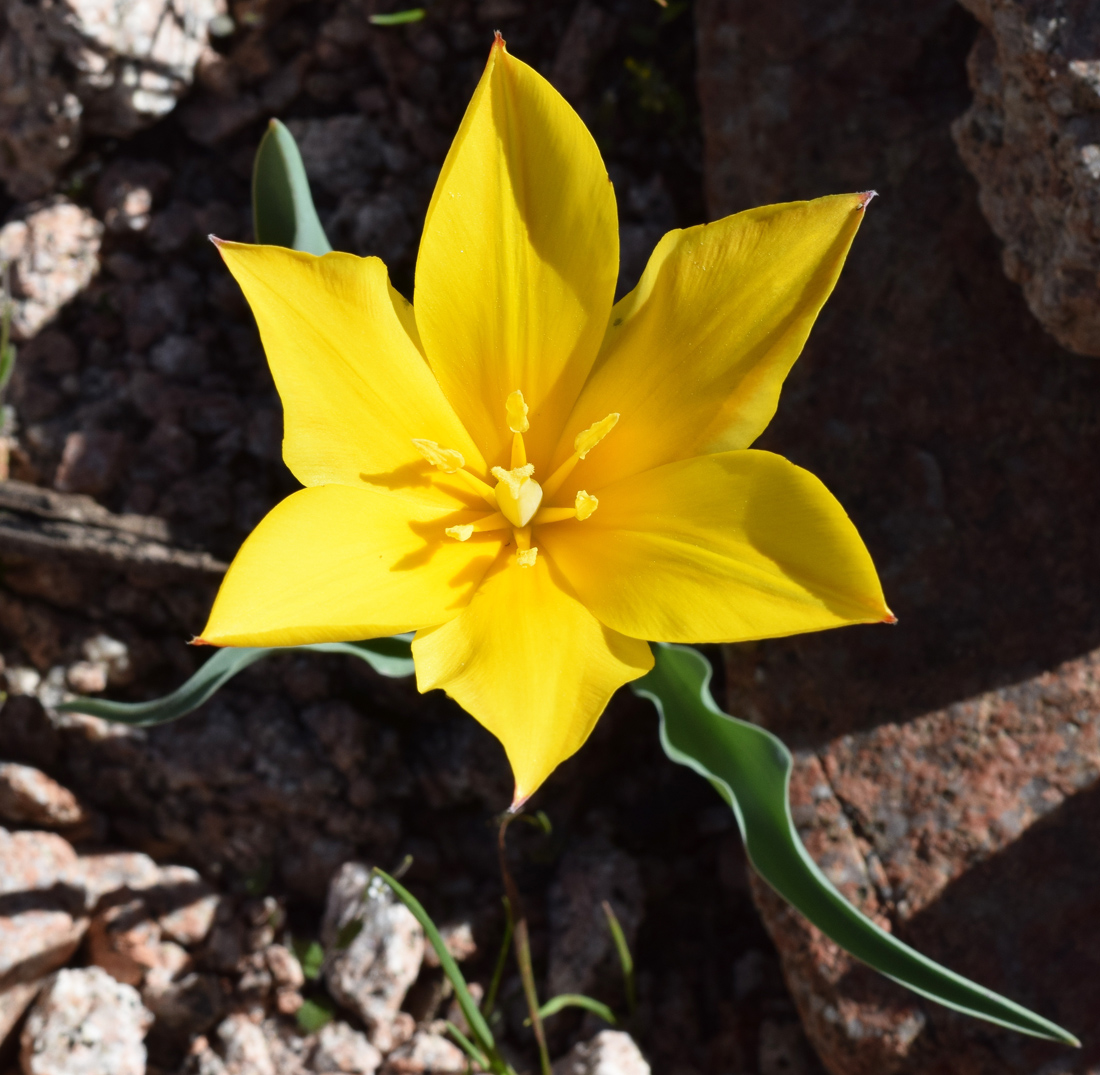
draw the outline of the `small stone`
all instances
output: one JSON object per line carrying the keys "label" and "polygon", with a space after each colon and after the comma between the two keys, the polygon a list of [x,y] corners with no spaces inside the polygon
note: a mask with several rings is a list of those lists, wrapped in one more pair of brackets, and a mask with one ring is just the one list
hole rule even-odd
{"label": "small stone", "polygon": [[118,477],[126,445],[126,438],[121,432],[104,430],[74,431],[67,435],[61,458],[53,483],[55,488],[63,492],[99,495],[108,491],[114,484]]}
{"label": "small stone", "polygon": [[588,1042],[577,1043],[572,1050],[553,1065],[553,1075],[650,1075],[650,1067],[630,1035],[621,1031],[603,1030]]}
{"label": "small stone", "polygon": [[264,955],[273,980],[278,986],[299,989],[305,984],[305,977],[298,959],[289,949],[280,944],[271,944],[265,950]]}
{"label": "small stone", "polygon": [[97,271],[102,227],[89,211],[58,197],[45,206],[29,209],[24,219],[14,220],[0,229],[0,260],[11,263],[13,271],[13,289],[20,297],[15,301],[12,328],[17,338],[30,338],[59,312],[61,308],[87,286]]}
{"label": "small stone", "polygon": [[108,671],[106,665],[99,662],[79,661],[67,668],[65,677],[67,685],[75,692],[82,695],[96,694],[105,691],[108,685]]}
{"label": "small stone", "polygon": [[[387,1056],[384,1069],[386,1075],[460,1075],[466,1071],[468,1062],[465,1053],[448,1039],[434,1033],[419,1030],[407,1044],[400,1046]],[[610,1071],[600,1075],[613,1075]]]}
{"label": "small stone", "polygon": [[324,1026],[319,1032],[316,1047],[310,1061],[310,1070],[320,1073],[348,1073],[352,1075],[373,1075],[382,1062],[382,1054],[363,1034],[342,1021],[334,1021]]}
{"label": "small stone", "polygon": [[82,652],[87,660],[97,665],[106,667],[108,684],[112,686],[125,686],[133,679],[133,670],[127,643],[101,632],[86,640],[82,646]]}
{"label": "small stone", "polygon": [[49,982],[33,1006],[22,1034],[21,1064],[24,1075],[145,1075],[146,1051],[143,1041],[153,1017],[143,1006],[136,990],[115,980],[98,966],[61,971]]}
{"label": "small stone", "polygon": [[32,767],[9,762],[0,762],[0,819],[14,823],[62,827],[75,825],[87,819],[85,812],[74,795],[47,775]]}
{"label": "small stone", "polygon": [[135,894],[159,884],[162,876],[160,868],[148,856],[138,852],[115,852],[82,856],[70,865],[64,876],[66,883],[83,889],[88,909],[93,911],[103,897],[124,890]]}
{"label": "small stone", "polygon": [[4,864],[0,872],[0,895],[48,889],[67,878],[78,865],[78,856],[68,841],[53,833],[28,831],[14,833],[0,827],[0,863]]}
{"label": "small stone", "polygon": [[104,170],[96,185],[94,200],[96,208],[109,230],[118,233],[141,231],[147,227],[154,204],[164,192],[171,179],[171,171],[159,162],[139,161],[123,158],[114,161]]}
{"label": "small stone", "polygon": [[185,946],[194,946],[203,942],[209,934],[215,920],[220,902],[220,897],[207,889],[206,885],[188,886],[191,890],[202,893],[199,897],[160,916],[158,920],[162,932],[164,936]]}
{"label": "small stone", "polygon": [[278,1075],[262,1028],[241,1013],[226,1017],[217,1028],[217,1037],[223,1046],[226,1075]]}
{"label": "small stone", "polygon": [[94,916],[88,934],[89,957],[92,963],[103,968],[118,981],[138,986],[149,969],[156,968],[175,976],[189,966],[190,958],[186,950],[174,942],[162,940],[161,929],[146,901],[140,898],[112,906]]}
{"label": "small stone", "polygon": [[357,1013],[366,1023],[373,1042],[384,1051],[392,1041],[394,1020],[410,986],[417,979],[425,948],[423,930],[409,910],[394,898],[387,887],[372,878],[369,868],[359,863],[346,863],[335,875],[330,886],[322,928],[322,943],[330,954],[325,967],[325,981],[333,998]]}
{"label": "small stone", "polygon": [[[457,962],[461,962],[474,956],[477,951],[477,946],[473,936],[472,928],[469,922],[447,924],[440,928],[440,935],[448,952]],[[431,944],[425,946],[424,961],[429,967],[436,967],[440,966],[439,958]]]}

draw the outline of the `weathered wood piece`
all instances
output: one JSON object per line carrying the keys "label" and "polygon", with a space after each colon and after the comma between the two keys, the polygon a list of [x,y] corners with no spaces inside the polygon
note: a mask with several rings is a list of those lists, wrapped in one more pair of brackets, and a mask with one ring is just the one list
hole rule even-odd
{"label": "weathered wood piece", "polygon": [[0,558],[6,554],[45,560],[60,560],[125,569],[135,568],[170,575],[195,575],[211,577],[223,574],[228,566],[207,552],[179,548],[172,545],[170,531],[164,520],[153,517],[112,513],[88,496],[63,493],[22,482],[10,480],[0,482]]}

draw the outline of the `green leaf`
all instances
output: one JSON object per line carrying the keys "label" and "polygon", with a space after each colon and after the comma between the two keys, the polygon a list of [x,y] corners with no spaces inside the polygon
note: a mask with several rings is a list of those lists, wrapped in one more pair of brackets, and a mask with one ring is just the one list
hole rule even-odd
{"label": "green leaf", "polygon": [[[539,1008],[539,1015],[543,1020],[569,1007],[578,1007],[593,1013],[611,1025],[616,1025],[616,1018],[608,1006],[590,997],[579,994],[561,994],[550,999]],[[531,1020],[526,1020],[525,1025],[529,1024]]]}
{"label": "green leaf", "polygon": [[446,1029],[471,1060],[482,1070],[490,1069],[490,1060],[476,1048],[454,1023],[446,1020]]}
{"label": "green leaf", "polygon": [[479,1047],[490,1056],[495,1056],[495,1042],[489,1027],[470,993],[464,978],[456,962],[446,946],[437,928],[423,907],[412,894],[391,876],[376,867],[373,872],[379,876],[410,911],[424,930],[426,938],[436,952],[442,969],[455,991],[456,998]]}
{"label": "green leaf", "polygon": [[254,162],[252,188],[254,230],[257,243],[281,246],[322,256],[332,250],[314,206],[301,154],[291,133],[278,119],[272,119],[259,145]]}
{"label": "green leaf", "polygon": [[408,635],[359,642],[322,643],[296,647],[228,647],[220,649],[195,672],[183,685],[165,697],[141,703],[125,703],[79,696],[56,707],[61,711],[82,713],[139,727],[148,727],[176,720],[198,708],[229,680],[255,662],[272,654],[299,651],[348,654],[366,661],[381,675],[396,678],[412,675],[414,671]]}
{"label": "green leaf", "polygon": [[369,22],[374,25],[381,26],[390,26],[408,24],[423,20],[426,13],[424,8],[413,8],[389,14],[377,14],[369,16]]}
{"label": "green leaf", "polygon": [[1080,1044],[1072,1034],[1017,1004],[935,963],[868,920],[837,892],[803,847],[792,821],[787,795],[793,757],[781,741],[769,732],[721,712],[709,692],[710,664],[699,652],[689,647],[655,644],[655,669],[632,685],[636,693],[651,700],[659,711],[661,744],[671,760],[691,768],[709,781],[735,813],[750,860],[761,877],[811,922],[852,955],[918,993],[945,1006],[1022,1033],[1075,1046]]}
{"label": "green leaf", "polygon": [[334,1019],[335,1008],[326,998],[306,999],[296,1014],[297,1022],[302,1031],[308,1034],[319,1030]]}
{"label": "green leaf", "polygon": [[300,963],[303,974],[307,981],[315,981],[320,977],[325,957],[324,949],[318,941],[314,940],[294,939],[293,944],[293,950]]}
{"label": "green leaf", "polygon": [[620,923],[609,901],[605,899],[602,904],[619,960],[624,980],[624,988],[629,1014],[634,1015],[636,1008],[636,996],[633,958]]}

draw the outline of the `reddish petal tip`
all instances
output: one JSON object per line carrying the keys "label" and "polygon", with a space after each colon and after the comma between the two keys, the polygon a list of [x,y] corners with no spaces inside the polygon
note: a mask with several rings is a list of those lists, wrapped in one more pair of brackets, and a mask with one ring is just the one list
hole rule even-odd
{"label": "reddish petal tip", "polygon": [[496,30],[494,33],[494,37],[493,48],[506,49],[506,43],[500,31]]}
{"label": "reddish petal tip", "polygon": [[898,617],[888,610],[886,616],[879,622],[886,624],[893,625],[898,622]]}
{"label": "reddish petal tip", "polygon": [[860,193],[858,196],[859,202],[858,209],[861,211],[865,210],[870,203],[877,195],[877,191],[870,190]]}
{"label": "reddish petal tip", "polygon": [[513,815],[519,812],[530,798],[531,793],[524,793],[517,787],[515,791],[513,802],[509,808],[508,813]]}
{"label": "reddish petal tip", "polygon": [[212,643],[200,637],[196,636],[189,640],[188,645],[195,646],[212,646]]}

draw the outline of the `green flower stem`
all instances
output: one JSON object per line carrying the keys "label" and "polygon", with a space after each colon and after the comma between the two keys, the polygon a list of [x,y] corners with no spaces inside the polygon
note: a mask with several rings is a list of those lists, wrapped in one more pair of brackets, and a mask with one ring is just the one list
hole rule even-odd
{"label": "green flower stem", "polygon": [[519,968],[534,1034],[538,1045],[542,1075],[552,1075],[535,982],[531,957],[528,926],[520,894],[507,863],[506,840],[507,827],[516,815],[506,814],[501,821],[498,833],[498,853],[500,868],[507,896],[514,918],[514,946],[517,964]]}

